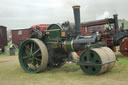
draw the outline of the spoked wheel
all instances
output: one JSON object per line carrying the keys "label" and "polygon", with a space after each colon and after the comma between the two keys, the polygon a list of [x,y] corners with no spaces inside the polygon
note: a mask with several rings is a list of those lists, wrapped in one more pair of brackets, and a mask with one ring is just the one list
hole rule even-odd
{"label": "spoked wheel", "polygon": [[125,37],[122,41],[120,45],[120,53],[124,56],[128,57],[128,37]]}
{"label": "spoked wheel", "polygon": [[48,53],[47,49],[45,45],[41,40],[37,39],[27,39],[29,40],[25,40],[21,45],[19,51],[19,61],[21,66],[24,70],[25,72],[36,73],[44,71],[44,70],[47,66],[48,60]]}
{"label": "spoked wheel", "polygon": [[97,75],[110,71],[113,67],[116,61],[116,58],[112,50],[107,47],[103,47],[99,48],[94,48],[90,50],[90,56],[91,57],[87,58],[88,56],[87,52],[83,52],[83,53],[80,57],[80,62],[83,63],[87,63],[84,65],[80,65],[81,68],[83,72],[89,75]]}

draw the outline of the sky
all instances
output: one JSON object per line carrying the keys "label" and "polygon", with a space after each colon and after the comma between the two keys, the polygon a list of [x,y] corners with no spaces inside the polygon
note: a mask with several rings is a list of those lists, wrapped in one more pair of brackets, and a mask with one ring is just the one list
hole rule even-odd
{"label": "sky", "polygon": [[80,10],[81,16],[81,22],[91,21],[94,20],[103,19],[108,17],[112,17],[113,14],[118,14],[119,18],[128,20],[128,5],[128,0],[0,0],[0,25],[4,25],[5,26],[9,29],[27,28],[33,26],[31,25],[42,24],[50,24],[61,23],[65,21],[75,22],[74,21],[74,17],[72,7],[74,5],[79,5],[81,6]]}

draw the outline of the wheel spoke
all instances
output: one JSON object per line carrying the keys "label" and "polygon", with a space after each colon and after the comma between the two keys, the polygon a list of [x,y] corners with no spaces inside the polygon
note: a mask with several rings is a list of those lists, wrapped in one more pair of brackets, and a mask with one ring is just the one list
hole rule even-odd
{"label": "wheel spoke", "polygon": [[33,59],[27,58],[25,59],[24,57],[24,61],[27,65],[31,64],[32,60]]}
{"label": "wheel spoke", "polygon": [[30,52],[32,52],[33,46],[33,44],[31,44],[31,45],[30,49],[31,48]]}
{"label": "wheel spoke", "polygon": [[35,57],[34,58],[34,59],[41,62],[41,60]]}
{"label": "wheel spoke", "polygon": [[37,50],[32,54],[34,55],[41,50],[39,49]]}
{"label": "wheel spoke", "polygon": [[29,53],[26,49],[25,52],[28,57],[29,55]]}
{"label": "wheel spoke", "polygon": [[37,57],[42,56],[42,54],[36,54]]}
{"label": "wheel spoke", "polygon": [[29,45],[25,45],[26,50],[30,50],[30,49]]}

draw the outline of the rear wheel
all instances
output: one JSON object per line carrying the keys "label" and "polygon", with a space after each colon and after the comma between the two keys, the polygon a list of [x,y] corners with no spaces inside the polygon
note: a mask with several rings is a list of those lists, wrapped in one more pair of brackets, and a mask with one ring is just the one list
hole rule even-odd
{"label": "rear wheel", "polygon": [[120,53],[124,56],[128,57],[128,37],[125,37],[122,41],[120,45]]}
{"label": "rear wheel", "polygon": [[47,49],[45,45],[41,40],[37,39],[27,39],[29,40],[25,40],[21,45],[19,51],[19,61],[21,66],[24,70],[24,71],[32,73],[36,73],[44,71],[47,66],[48,60],[48,53]]}

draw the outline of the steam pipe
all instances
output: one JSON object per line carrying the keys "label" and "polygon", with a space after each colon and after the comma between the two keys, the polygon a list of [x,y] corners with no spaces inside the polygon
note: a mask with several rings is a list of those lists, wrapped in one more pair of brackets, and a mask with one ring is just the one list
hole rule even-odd
{"label": "steam pipe", "polygon": [[114,27],[115,33],[118,33],[119,29],[118,24],[118,15],[116,13],[114,16],[113,14],[114,20],[115,24],[114,22]]}
{"label": "steam pipe", "polygon": [[75,24],[75,29],[77,36],[80,35],[81,35],[80,26],[80,7],[81,6],[77,5],[72,7],[74,12],[74,16]]}

